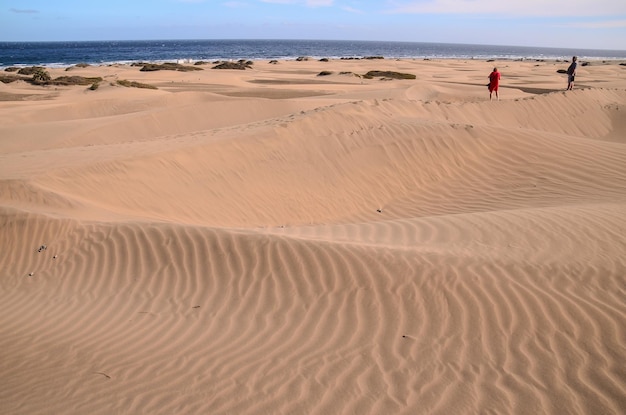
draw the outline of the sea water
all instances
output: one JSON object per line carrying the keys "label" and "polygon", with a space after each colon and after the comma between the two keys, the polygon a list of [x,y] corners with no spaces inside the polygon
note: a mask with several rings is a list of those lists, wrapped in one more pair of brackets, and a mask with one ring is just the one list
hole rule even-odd
{"label": "sea water", "polygon": [[38,42],[0,42],[0,67],[38,65],[63,67],[81,63],[100,65],[118,63],[147,62],[186,62],[226,60],[288,60],[304,56],[314,58],[360,58],[378,56],[386,58],[443,59],[532,59],[537,60],[570,59],[573,54],[588,60],[626,60],[626,51],[509,46],[432,43],[376,41],[283,40],[151,40],[147,41],[92,41]]}

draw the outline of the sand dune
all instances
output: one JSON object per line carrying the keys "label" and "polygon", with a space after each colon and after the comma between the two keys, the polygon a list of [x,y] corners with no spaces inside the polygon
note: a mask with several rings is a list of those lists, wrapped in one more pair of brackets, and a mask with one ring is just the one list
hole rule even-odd
{"label": "sand dune", "polygon": [[[504,77],[500,101],[489,101],[483,84],[493,62],[407,61],[281,62],[277,65],[257,63],[252,71],[204,71],[196,73],[141,73],[130,67],[84,68],[76,73],[98,72],[108,80],[130,79],[157,84],[159,91],[106,85],[94,92],[81,87],[45,88],[21,84],[0,85],[0,254],[0,412],[8,414],[70,413],[75,414],[262,414],[448,414],[452,413],[561,414],[620,414],[626,406],[626,141],[626,84],[621,66],[596,64],[580,69],[581,88],[565,93],[556,62],[498,62]],[[369,80],[338,72],[365,73],[372,68],[417,73],[416,81]],[[335,72],[326,78],[315,75],[328,68]]]}

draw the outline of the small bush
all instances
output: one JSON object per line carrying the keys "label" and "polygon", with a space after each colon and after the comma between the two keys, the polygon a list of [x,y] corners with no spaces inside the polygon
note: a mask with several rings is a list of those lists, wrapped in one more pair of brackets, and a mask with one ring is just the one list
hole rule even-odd
{"label": "small bush", "polygon": [[32,79],[33,83],[38,84],[44,84],[50,81],[51,77],[49,73],[44,69],[40,68],[33,73]]}
{"label": "small bush", "polygon": [[12,75],[4,75],[0,76],[0,82],[7,84],[10,83],[20,80],[23,80],[24,78],[14,75],[10,74]]}
{"label": "small bush", "polygon": [[35,74],[35,73],[44,69],[43,67],[33,66],[31,67],[27,67],[21,68],[18,70],[18,74],[30,76]]}
{"label": "small bush", "polygon": [[117,84],[121,86],[128,87],[132,87],[146,89],[158,89],[157,87],[152,85],[141,83],[135,81],[121,80],[117,80]]}
{"label": "small bush", "polygon": [[92,66],[86,63],[79,63],[75,65],[67,68],[66,67],[65,71],[70,71],[77,68],[85,68],[90,66]]}
{"label": "small bush", "polygon": [[187,66],[176,63],[170,63],[156,64],[150,63],[148,64],[144,64],[140,71],[146,72],[151,71],[167,70],[178,71],[196,71],[203,70],[202,68],[195,66]]}
{"label": "small bush", "polygon": [[102,81],[102,77],[93,77],[71,76],[62,76],[48,82],[48,84],[57,85],[69,86],[74,85],[89,85],[98,82]]}
{"label": "small bush", "polygon": [[390,71],[370,71],[363,76],[367,79],[372,79],[375,77],[381,77],[395,79],[416,79],[416,76],[412,74],[402,73]]}
{"label": "small bush", "polygon": [[222,62],[211,68],[214,69],[227,69],[244,70],[248,68],[250,68],[250,66],[247,62],[243,61],[238,61],[240,62]]}

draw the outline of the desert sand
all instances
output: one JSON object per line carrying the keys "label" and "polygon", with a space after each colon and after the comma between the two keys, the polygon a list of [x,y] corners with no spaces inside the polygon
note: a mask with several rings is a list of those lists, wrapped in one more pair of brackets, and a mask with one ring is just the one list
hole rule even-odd
{"label": "desert sand", "polygon": [[[575,90],[567,92],[563,62],[387,59],[357,60],[255,62],[252,69],[142,72],[128,65],[77,67],[71,75],[104,77],[96,91],[83,86],[35,86],[21,81],[0,85],[0,410],[1,414],[621,414],[626,413],[626,67],[612,62],[579,67]],[[493,65],[502,72],[500,100],[489,101],[486,82]],[[415,80],[362,78],[369,69],[416,74]],[[128,80],[154,85],[157,90],[122,87],[115,81]],[[67,75],[63,69],[48,69],[53,77]]]}

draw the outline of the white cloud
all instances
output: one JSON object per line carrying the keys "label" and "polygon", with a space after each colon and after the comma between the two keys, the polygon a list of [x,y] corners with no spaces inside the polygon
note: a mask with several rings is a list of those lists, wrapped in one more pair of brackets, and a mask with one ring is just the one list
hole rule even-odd
{"label": "white cloud", "polygon": [[334,0],[306,0],[306,4],[311,7],[323,7],[332,6],[334,2]]}
{"label": "white cloud", "polygon": [[40,12],[38,10],[30,9],[19,9],[11,8],[10,11],[14,13],[21,14],[36,14]]}
{"label": "white cloud", "polygon": [[521,17],[525,16],[546,17],[569,16],[592,16],[626,14],[626,1],[621,0],[497,0],[415,0],[413,1],[389,1],[389,13],[419,13],[448,14],[486,14]]}
{"label": "white cloud", "polygon": [[607,29],[622,28],[626,28],[626,19],[624,20],[608,20],[604,21],[584,22],[578,22],[570,23],[563,26],[567,27],[586,29]]}

